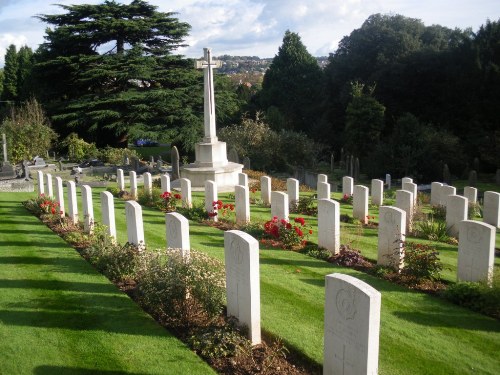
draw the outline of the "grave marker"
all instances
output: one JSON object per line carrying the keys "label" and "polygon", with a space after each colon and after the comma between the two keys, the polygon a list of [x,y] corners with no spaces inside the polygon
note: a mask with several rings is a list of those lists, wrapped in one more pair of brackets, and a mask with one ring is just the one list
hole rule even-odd
{"label": "grave marker", "polygon": [[387,189],[389,190],[391,189],[391,185],[392,181],[391,176],[390,174],[386,174],[385,180],[386,180]]}
{"label": "grave marker", "polygon": [[378,179],[372,179],[371,182],[371,190],[372,204],[379,206],[383,205],[383,199],[384,183],[382,180]]}
{"label": "grave marker", "polygon": [[329,183],[325,182],[318,182],[317,185],[317,198],[320,199],[330,199],[331,195],[331,186]]}
{"label": "grave marker", "polygon": [[473,187],[467,186],[465,187],[464,188],[464,197],[467,198],[467,199],[469,203],[476,204],[477,202],[477,189]]}
{"label": "grave marker", "polygon": [[342,192],[344,196],[349,196],[353,195],[353,178],[348,176],[344,176],[342,182],[343,180]]}
{"label": "grave marker", "polygon": [[131,171],[129,172],[130,184],[130,194],[134,200],[137,199],[137,175],[135,171]]}
{"label": "grave marker", "polygon": [[446,212],[446,221],[447,231],[449,235],[454,237],[458,237],[459,233],[459,223],[467,219],[468,211],[468,202],[467,198],[457,195],[450,195],[447,197]]}
{"label": "grave marker", "polygon": [[161,189],[162,193],[169,192],[171,192],[170,180],[170,176],[167,174],[162,174],[160,178],[161,178]]}
{"label": "grave marker", "polygon": [[299,181],[296,179],[292,178],[288,178],[286,181],[287,191],[288,197],[289,207],[294,207],[298,205],[299,197]]}
{"label": "grave marker", "polygon": [[106,226],[106,231],[109,236],[115,240],[116,240],[116,227],[115,220],[114,201],[114,197],[110,192],[106,191],[102,191],[100,194],[101,204],[102,224]]}
{"label": "grave marker", "polygon": [[447,201],[447,197],[450,195],[456,195],[456,188],[452,186],[447,185],[443,185],[440,190],[440,205],[446,206]]}
{"label": "grave marker", "polygon": [[483,214],[483,222],[484,222],[500,229],[500,193],[491,191],[487,191],[484,193]]}
{"label": "grave marker", "polygon": [[248,337],[253,345],[260,344],[261,340],[260,315],[260,287],[259,264],[259,245],[257,240],[245,232],[234,230],[224,232],[224,246],[226,277],[227,309],[227,315],[236,317],[240,323],[248,326]]}
{"label": "grave marker", "polygon": [[367,187],[360,185],[354,185],[353,204],[353,218],[358,218],[361,222],[366,224],[368,221],[368,204],[369,190]]}
{"label": "grave marker", "polygon": [[127,232],[128,242],[136,246],[141,246],[145,245],[144,236],[143,223],[142,212],[142,208],[140,204],[135,201],[126,201],[125,203]]}
{"label": "grave marker", "polygon": [[318,174],[317,177],[317,183],[327,183],[328,181],[328,176],[325,174]]}
{"label": "grave marker", "polygon": [[59,205],[59,208],[60,216],[63,217],[65,216],[65,205],[64,198],[63,181],[61,177],[57,176],[55,177],[56,183],[56,199]]}
{"label": "grave marker", "polygon": [[38,185],[38,194],[41,195],[45,193],[44,182],[44,175],[42,171],[37,171]]}
{"label": "grave marker", "polygon": [[125,184],[124,173],[123,169],[117,169],[117,184],[119,191],[124,191],[125,189]]}
{"label": "grave marker", "polygon": [[185,178],[181,178],[180,180],[181,184],[182,206],[188,208],[192,208],[192,201],[191,186],[191,182],[189,179]]}
{"label": "grave marker", "polygon": [[406,229],[406,212],[400,208],[389,206],[381,206],[379,213],[378,242],[378,253],[377,264],[385,266],[402,266],[404,258],[403,242],[405,239]]}
{"label": "grave marker", "polygon": [[413,183],[413,179],[408,177],[403,177],[401,181],[402,185],[402,186],[406,183]]}
{"label": "grave marker", "polygon": [[396,201],[395,206],[405,211],[406,213],[406,226],[407,232],[411,232],[413,222],[413,218],[414,202],[413,193],[405,190],[396,190]]}
{"label": "grave marker", "polygon": [[329,199],[318,199],[318,246],[326,249],[333,254],[338,254],[340,249],[340,206],[339,202]]}
{"label": "grave marker", "polygon": [[[212,202],[217,202],[218,200],[218,191],[216,182],[208,180],[206,181],[205,182],[205,208],[207,212],[214,212],[214,203]],[[218,221],[218,217],[217,216],[213,216],[209,218],[214,221]]]}
{"label": "grave marker", "polygon": [[74,224],[78,223],[78,207],[76,193],[76,187],[75,182],[71,181],[67,181],[66,184],[67,188],[68,200],[68,216],[71,222]]}
{"label": "grave marker", "polygon": [[271,216],[274,217],[276,216],[279,220],[283,219],[288,221],[289,211],[288,198],[286,193],[273,191],[271,194]]}
{"label": "grave marker", "polygon": [[431,205],[436,206],[434,205],[439,205],[441,204],[440,199],[441,189],[443,185],[442,183],[438,182],[432,182],[431,185],[431,196],[430,201]]}
{"label": "grave marker", "polygon": [[151,197],[152,195],[152,178],[151,173],[147,172],[146,171],[143,175],[144,183],[144,191],[147,196]]}
{"label": "grave marker", "polygon": [[167,249],[180,249],[182,257],[189,257],[190,251],[189,224],[189,220],[182,215],[176,212],[170,212],[165,214],[166,227],[166,231]]}
{"label": "grave marker", "polygon": [[46,184],[46,195],[50,198],[54,197],[53,196],[53,188],[52,179],[52,175],[47,173],[45,176]]}
{"label": "grave marker", "polygon": [[86,185],[82,185],[81,188],[82,203],[82,207],[84,219],[84,233],[92,233],[94,225],[94,215],[93,206],[92,191],[90,186]]}
{"label": "grave marker", "polygon": [[402,190],[406,190],[407,191],[412,192],[414,201],[414,205],[417,205],[417,184],[416,184],[412,182],[404,182],[402,185]]}
{"label": "grave marker", "polygon": [[238,185],[247,186],[248,188],[248,175],[245,173],[238,173]]}
{"label": "grave marker", "polygon": [[271,178],[267,176],[262,176],[260,180],[261,184],[261,198],[263,202],[264,205],[270,205],[271,203]]}
{"label": "grave marker", "polygon": [[249,197],[249,193],[248,186],[236,185],[235,188],[235,200],[236,222],[238,224],[244,224],[250,222],[250,212]]}

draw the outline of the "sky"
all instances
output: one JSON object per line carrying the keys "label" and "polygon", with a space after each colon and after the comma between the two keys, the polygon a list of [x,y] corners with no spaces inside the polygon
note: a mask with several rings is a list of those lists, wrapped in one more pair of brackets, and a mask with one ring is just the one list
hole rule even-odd
{"label": "sky", "polygon": [[[189,36],[186,41],[189,47],[181,49],[178,53],[195,58],[203,56],[203,47],[210,47],[214,56],[226,54],[230,55],[272,57],[276,55],[286,30],[298,33],[309,52],[315,56],[325,56],[335,51],[340,40],[362,25],[369,16],[376,13],[396,14],[419,19],[427,26],[437,24],[451,28],[471,28],[474,32],[489,19],[494,22],[500,20],[500,0],[307,0],[148,0],[150,4],[158,6],[158,10],[164,12],[177,12],[176,16],[180,21],[189,23],[192,28]],[[39,14],[52,14],[61,13],[62,9],[52,4],[99,4],[104,0],[0,0],[0,66],[3,66],[5,50],[11,43],[19,47],[26,45],[35,50],[43,40],[47,25],[32,16]],[[131,0],[115,0],[119,3],[130,3]]]}

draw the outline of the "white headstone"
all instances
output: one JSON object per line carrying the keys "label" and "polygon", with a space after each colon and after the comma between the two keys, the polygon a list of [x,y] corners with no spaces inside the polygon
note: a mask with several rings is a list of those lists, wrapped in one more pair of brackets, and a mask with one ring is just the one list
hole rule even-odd
{"label": "white headstone", "polygon": [[331,191],[331,186],[329,183],[325,182],[318,182],[317,185],[317,198],[320,199],[330,199]]}
{"label": "white headstone", "polygon": [[271,178],[267,176],[262,176],[260,180],[261,184],[261,198],[263,202],[264,205],[270,205],[271,203]]}
{"label": "white headstone", "polygon": [[379,212],[378,243],[378,255],[377,264],[385,266],[398,266],[402,267],[404,258],[403,241],[405,240],[406,230],[406,212],[400,208],[389,206],[381,206]]}
{"label": "white headstone", "polygon": [[338,254],[340,247],[340,206],[339,202],[329,199],[318,199],[318,246],[327,249],[333,254]]}
{"label": "white headstone", "polygon": [[151,173],[147,172],[146,171],[143,175],[144,183],[144,191],[147,196],[152,196],[152,178]]}
{"label": "white headstone", "polygon": [[44,180],[44,176],[43,172],[39,170],[38,172],[37,170],[38,186],[38,194],[40,195],[45,194],[45,190],[44,185],[45,181]]}
{"label": "white headstone", "polygon": [[459,281],[470,281],[472,282],[485,281],[491,282],[493,276],[494,254],[496,230],[493,226],[488,224],[470,220],[465,220],[460,223],[459,235],[457,275]]}
{"label": "white headstone", "polygon": [[353,186],[354,182],[353,178],[348,176],[344,176],[342,181],[343,183],[342,188],[342,192],[345,197],[345,195],[349,196],[353,195]]}
{"label": "white headstone", "polygon": [[181,184],[181,189],[182,203],[183,207],[190,208],[192,207],[192,201],[191,186],[191,182],[189,179],[185,178],[181,178],[180,180]]}
{"label": "white headstone", "polygon": [[441,189],[443,185],[442,183],[438,182],[432,182],[431,185],[431,202],[430,200],[431,205],[436,206],[434,205],[439,205],[441,204],[440,199]]}
{"label": "white headstone", "polygon": [[[205,183],[205,210],[210,213],[214,211],[214,202],[218,201],[218,191],[216,182],[210,180],[206,180]],[[209,218],[214,221],[218,221],[218,220],[217,216],[213,216]]]}
{"label": "white headstone", "polygon": [[487,191],[484,193],[483,214],[483,222],[484,222],[500,229],[500,193],[491,191]]}
{"label": "white headstone", "polygon": [[447,197],[446,212],[446,221],[447,231],[449,235],[454,237],[458,237],[459,233],[459,225],[461,221],[467,220],[468,210],[468,202],[467,198],[457,195],[450,195]]}
{"label": "white headstone", "polygon": [[286,193],[273,191],[271,194],[271,216],[274,217],[276,216],[279,220],[283,219],[288,221],[289,211],[288,198]]}
{"label": "white headstone", "polygon": [[169,192],[171,192],[170,181],[170,176],[167,174],[162,174],[160,178],[161,178],[161,189],[162,193]]}
{"label": "white headstone", "polygon": [[76,193],[76,187],[75,182],[71,181],[67,181],[66,183],[67,187],[68,201],[68,216],[70,220],[75,225],[78,221],[78,207]]}
{"label": "white headstone", "polygon": [[412,192],[414,201],[414,205],[418,204],[417,203],[417,184],[416,184],[412,182],[403,182],[402,186],[402,190],[406,190],[407,191]]}
{"label": "white headstone", "polygon": [[390,174],[386,174],[385,181],[386,186],[387,184],[387,189],[389,190],[391,189],[392,181],[391,176]]}
{"label": "white headstone", "polygon": [[123,169],[118,168],[117,171],[117,184],[118,188],[120,191],[124,191],[125,189],[125,182],[124,173]]}
{"label": "white headstone", "polygon": [[107,191],[102,191],[100,194],[101,204],[102,224],[106,226],[106,231],[109,236],[116,240],[116,226],[115,221],[114,200],[113,195]]}
{"label": "white headstone", "polygon": [[440,190],[440,192],[439,196],[440,202],[439,204],[443,206],[446,206],[447,201],[447,197],[450,195],[456,195],[456,188],[452,186],[447,185],[443,185]]}
{"label": "white headstone", "polygon": [[473,187],[467,186],[465,187],[464,188],[464,197],[467,198],[468,202],[471,203],[475,204],[477,201],[477,189]]}
{"label": "white headstone", "polygon": [[[402,182],[402,186],[406,183],[413,183],[413,179],[408,177],[403,177],[401,181]],[[405,190],[404,187],[403,190]]]}
{"label": "white headstone", "polygon": [[63,181],[61,177],[57,176],[55,177],[56,183],[56,199],[59,205],[59,208],[60,216],[63,217],[65,216],[65,207],[64,196]]}
{"label": "white headstone", "polygon": [[317,177],[317,183],[327,183],[328,181],[328,176],[325,174],[318,174]]}
{"label": "white headstone", "polygon": [[53,197],[53,188],[52,179],[52,175],[47,173],[45,176],[46,180],[46,195],[51,198]]}
{"label": "white headstone", "polygon": [[259,266],[259,245],[257,240],[248,234],[237,230],[231,230],[224,233],[224,246],[226,277],[227,309],[227,315],[236,317],[240,323],[247,326],[249,338],[253,345],[260,344],[261,340],[260,315],[260,289]]}
{"label": "white headstone", "polygon": [[90,186],[86,185],[81,185],[82,206],[84,221],[84,233],[90,233],[93,231],[94,223],[94,215],[93,206],[92,191]]}
{"label": "white headstone", "polygon": [[137,199],[137,176],[135,171],[131,171],[129,172],[130,184],[130,195],[134,198],[132,199]]}
{"label": "white headstone", "polygon": [[247,186],[248,188],[248,175],[245,173],[238,173],[238,185]]}
{"label": "white headstone", "polygon": [[408,232],[411,232],[413,220],[414,200],[413,193],[405,190],[396,190],[396,199],[395,206],[405,211],[406,213],[406,228]]}
{"label": "white headstone", "polygon": [[299,200],[299,181],[296,179],[292,178],[288,178],[286,181],[287,191],[289,203],[289,207],[293,207],[297,205]]}
{"label": "white headstone", "polygon": [[378,179],[372,179],[371,182],[371,192],[372,204],[379,206],[380,206],[384,203],[383,202],[384,182],[382,180]]}
{"label": "white headstone", "polygon": [[140,204],[134,201],[126,201],[125,203],[126,217],[127,235],[129,243],[138,246],[145,245],[142,212],[142,208]]}
{"label": "white headstone", "polygon": [[381,293],[361,280],[345,274],[335,273],[326,276],[324,326],[324,352],[323,375],[352,374],[378,374],[379,341],[381,300]]}
{"label": "white headstone", "polygon": [[178,213],[174,212],[170,212],[165,214],[166,226],[166,230],[167,248],[174,249],[180,249],[183,257],[189,256],[190,252],[189,224],[189,221],[185,217]]}
{"label": "white headstone", "polygon": [[369,191],[368,187],[360,185],[355,185],[353,195],[353,217],[359,220],[363,223],[368,223],[368,207]]}
{"label": "white headstone", "polygon": [[236,224],[244,224],[250,222],[250,212],[249,197],[249,193],[248,186],[236,185],[235,188],[235,206]]}

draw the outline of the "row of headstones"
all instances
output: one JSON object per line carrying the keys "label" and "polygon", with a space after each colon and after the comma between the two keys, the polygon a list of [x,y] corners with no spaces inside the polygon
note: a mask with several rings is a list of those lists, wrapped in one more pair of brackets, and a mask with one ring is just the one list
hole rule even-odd
{"label": "row of headstones", "polygon": [[[379,292],[364,282],[348,275],[338,274],[326,275],[324,349],[324,374],[335,374],[347,366],[357,373],[377,373],[378,362],[381,297]],[[224,246],[226,277],[227,315],[236,317],[240,323],[248,328],[248,337],[254,345],[261,343],[260,307],[259,243],[256,239],[241,231],[233,230],[224,233]],[[165,214],[166,228],[167,248],[179,249],[185,257],[190,255],[189,221],[177,212]],[[128,243],[140,245],[145,244],[141,206],[136,201],[126,201],[125,206]],[[113,195],[103,190],[100,195],[101,199],[102,221],[111,236],[116,239],[116,232]],[[84,230],[91,232],[94,220],[91,188],[84,184],[81,188],[84,214]],[[69,215],[74,222],[78,222],[75,182],[67,180]],[[63,185],[61,177],[56,177],[56,198],[64,215]],[[39,171],[39,193],[44,194],[44,185],[48,186],[46,194],[50,194],[51,178]]]}

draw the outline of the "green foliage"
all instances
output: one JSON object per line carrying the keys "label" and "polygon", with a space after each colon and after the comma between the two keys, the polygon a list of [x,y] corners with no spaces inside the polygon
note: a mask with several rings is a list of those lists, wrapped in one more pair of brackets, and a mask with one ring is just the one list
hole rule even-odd
{"label": "green foliage", "polygon": [[326,249],[315,246],[311,246],[313,247],[305,247],[304,249],[304,253],[309,256],[322,260],[327,260],[331,258],[332,257],[332,253]]}
{"label": "green foliage", "polygon": [[427,245],[407,241],[403,243],[404,251],[404,265],[401,273],[419,280],[427,279],[432,280],[440,280],[440,273],[443,269],[443,265],[438,256],[439,254],[434,247]]}
{"label": "green foliage", "polygon": [[25,160],[30,160],[39,155],[45,155],[47,151],[51,148],[52,142],[56,139],[57,135],[50,126],[42,107],[36,99],[32,99],[19,107],[12,107],[9,115],[3,122],[0,127],[0,132],[5,133],[7,139],[9,156],[9,160],[16,163]]}
{"label": "green foliage", "polygon": [[441,221],[446,219],[446,206],[444,205],[434,205],[431,207],[432,213],[432,217],[438,220],[442,220]]}
{"label": "green foliage", "polygon": [[127,148],[115,148],[108,146],[99,150],[99,158],[104,162],[117,165],[122,165],[125,157],[132,158],[140,158],[136,150],[132,150]]}
{"label": "green foliage", "polygon": [[442,221],[434,221],[432,215],[430,218],[420,221],[416,221],[415,236],[427,239],[434,241],[447,242],[449,239],[447,232],[446,222]]}
{"label": "green foliage", "polygon": [[4,77],[3,81],[2,100],[13,100],[17,99],[18,89],[18,70],[19,66],[17,56],[17,50],[15,45],[11,44],[6,50],[5,59],[5,64],[3,70]]}
{"label": "green foliage", "polygon": [[80,139],[76,133],[71,133],[61,142],[61,146],[63,146],[67,151],[68,158],[72,161],[76,162],[80,162],[85,159],[97,157],[99,155],[99,151],[94,143],[88,143],[82,139]]}
{"label": "green foliage", "polygon": [[306,223],[304,219],[300,217],[295,218],[293,223],[290,221],[283,219],[279,219],[275,216],[264,224],[264,230],[265,236],[271,239],[271,244],[274,246],[279,246],[285,249],[293,249],[304,246],[310,234],[312,234],[312,230],[310,225]]}
{"label": "green foliage", "polygon": [[317,216],[317,212],[316,199],[318,198],[313,195],[305,196],[299,197],[299,200],[290,206],[290,212],[294,213],[298,213],[304,215]]}
{"label": "green foliage", "polygon": [[482,217],[482,210],[481,205],[477,202],[469,202],[468,205],[468,220],[471,220],[475,218]]}
{"label": "green foliage", "polygon": [[205,208],[204,203],[200,203],[194,202],[191,208],[183,207],[179,207],[177,211],[188,219],[191,220],[200,222],[209,218],[208,213]]}

